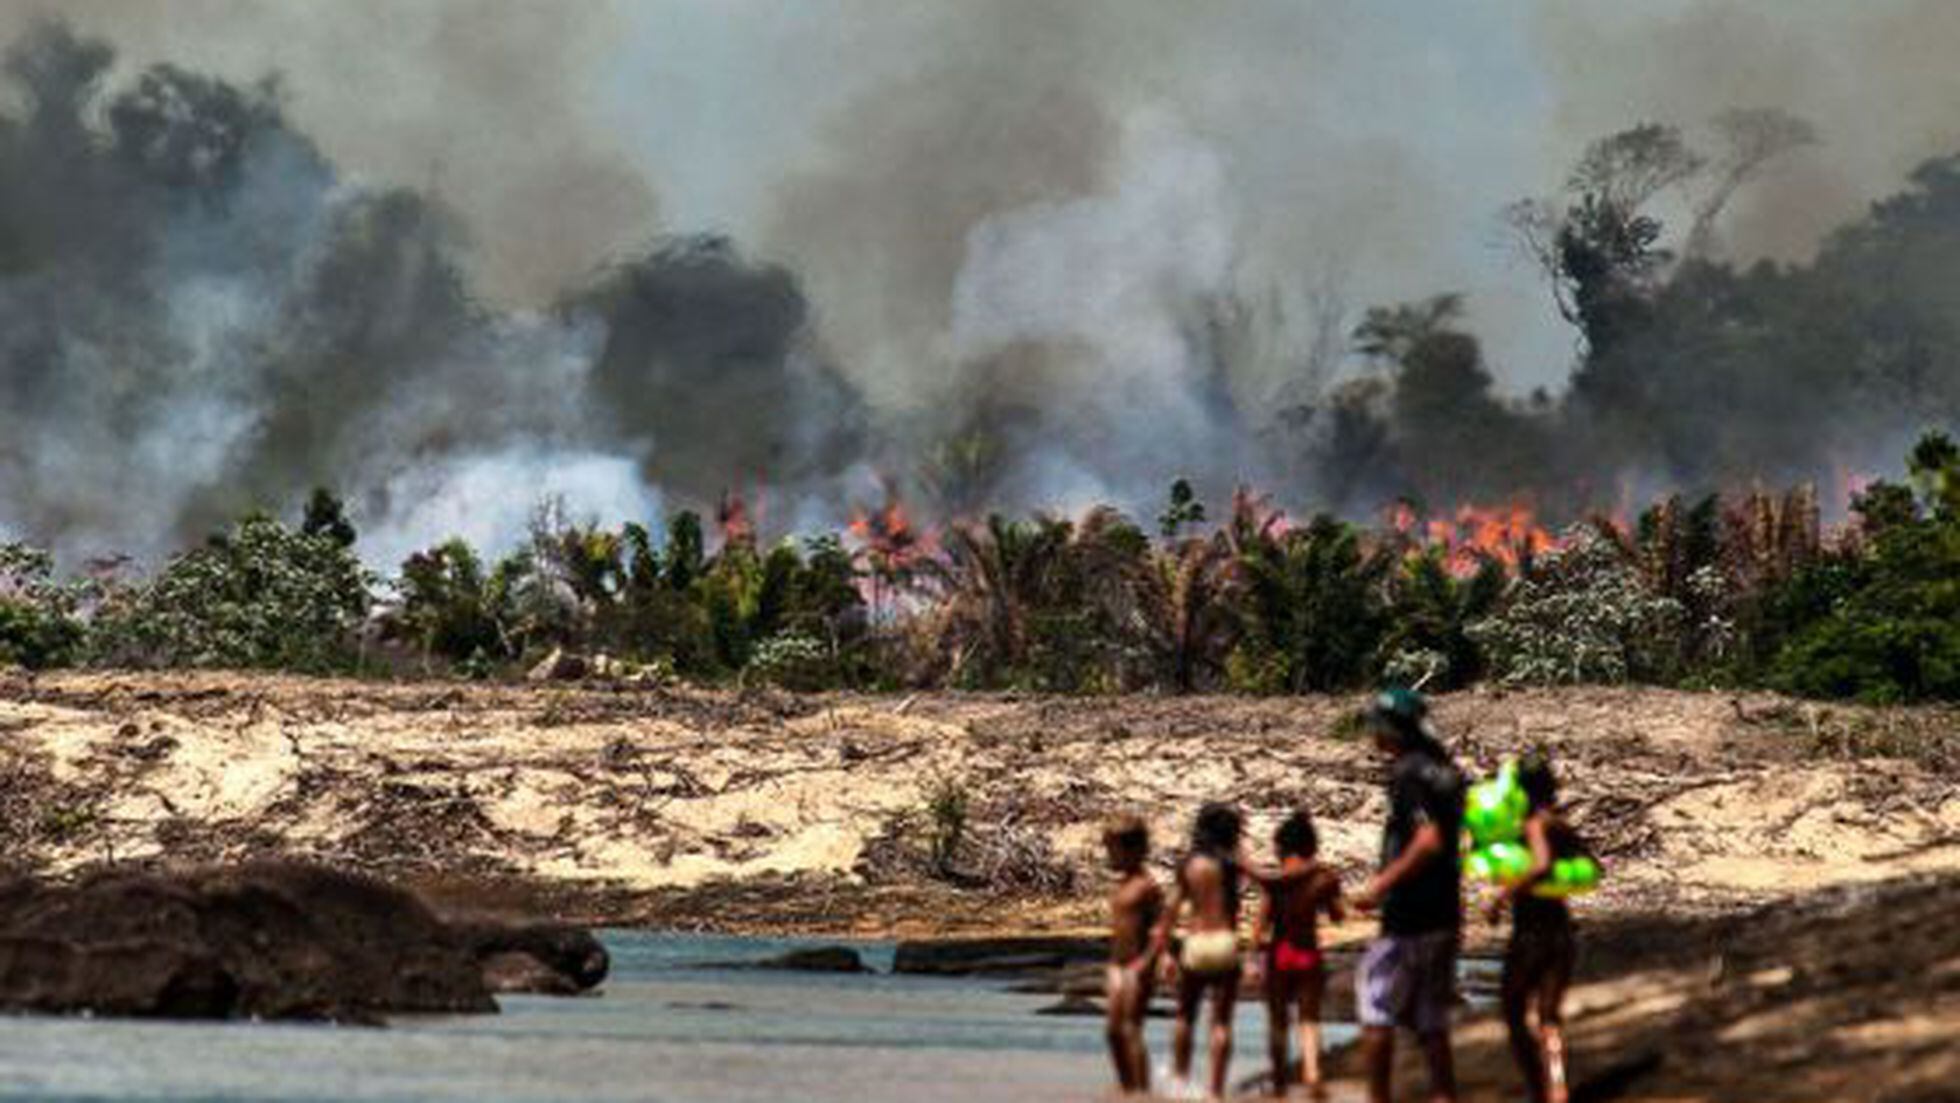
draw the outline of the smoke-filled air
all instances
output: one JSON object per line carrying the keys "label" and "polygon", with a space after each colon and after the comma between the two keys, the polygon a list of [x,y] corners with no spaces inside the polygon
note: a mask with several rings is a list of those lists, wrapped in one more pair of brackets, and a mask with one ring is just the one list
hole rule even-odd
{"label": "smoke-filled air", "polygon": [[[1145,511],[1181,476],[1211,499],[1250,485],[1290,510],[1369,519],[1399,501],[1423,514],[1519,503],[1556,522],[1651,496],[1814,480],[1833,504],[1959,410],[1959,135],[1938,108],[1960,22],[1936,4],[1819,5],[1515,3],[1417,15],[1375,4],[1254,0],[1197,13],[1184,3],[934,4],[516,5],[261,5],[211,1],[154,11],[106,1],[8,17],[0,180],[0,531],[77,556],[166,555],[249,509],[285,510],[316,485],[343,496],[376,564],[450,535],[509,546],[541,499],[610,523],[742,497],[772,535],[827,528],[893,496],[937,520],[1105,503]],[[1849,76],[1851,44],[1888,55]]]}

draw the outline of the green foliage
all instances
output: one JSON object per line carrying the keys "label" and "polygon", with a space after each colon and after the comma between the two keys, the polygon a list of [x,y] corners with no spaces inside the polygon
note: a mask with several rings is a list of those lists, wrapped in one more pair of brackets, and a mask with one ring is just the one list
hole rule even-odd
{"label": "green foliage", "polygon": [[1147,666],[1139,637],[1138,589],[1149,568],[1150,543],[1140,530],[1114,510],[1100,508],[1078,523],[1047,517],[1017,522],[993,515],[982,525],[955,525],[948,534],[944,559],[931,565],[930,578],[937,597],[926,664],[928,677],[968,686],[1007,685],[1063,692],[1101,691],[1129,681],[1132,669]]}
{"label": "green foliage", "polygon": [[1282,529],[1273,516],[1261,516],[1256,506],[1242,499],[1233,528],[1233,539],[1244,580],[1241,641],[1228,663],[1233,686],[1253,692],[1322,692],[1353,688],[1368,680],[1387,625],[1382,590],[1395,561],[1384,550],[1365,548],[1360,530],[1322,514],[1301,529]]}
{"label": "green foliage", "polygon": [[1185,527],[1203,523],[1206,517],[1204,506],[1197,498],[1194,490],[1188,480],[1180,477],[1173,482],[1170,488],[1166,508],[1159,518],[1159,532],[1167,540],[1175,539]]}
{"label": "green foliage", "polygon": [[1622,547],[1588,526],[1569,532],[1564,546],[1537,558],[1528,574],[1517,582],[1502,609],[1471,626],[1468,634],[1484,648],[1493,672],[1505,682],[1520,684],[1620,683],[1631,681],[1666,681],[1679,673],[1684,613],[1679,601],[1653,593],[1630,563]]}
{"label": "green foliage", "polygon": [[1183,692],[1211,685],[1224,673],[1238,633],[1237,607],[1241,575],[1230,542],[1217,535],[1187,539],[1151,554],[1148,568],[1138,580],[1137,613],[1155,682]]}
{"label": "green foliage", "polygon": [[[1225,688],[1254,693],[1339,692],[1382,679],[1447,691],[1491,676],[1514,684],[1625,683],[1767,685],[1799,693],[1890,702],[1960,698],[1960,446],[1935,433],[1913,450],[1906,482],[1874,485],[1853,504],[1859,525],[1833,541],[1821,535],[1814,491],[1657,503],[1629,531],[1603,522],[1573,529],[1549,551],[1535,537],[1477,560],[1463,543],[1424,545],[1419,527],[1371,532],[1324,515],[1297,526],[1243,491],[1219,526],[1157,541],[1112,508],[1079,519],[994,517],[913,542],[904,571],[872,573],[837,535],[765,546],[733,527],[710,550],[698,515],[675,514],[660,545],[648,527],[569,522],[554,508],[540,512],[525,546],[490,567],[461,540],[412,554],[401,566],[381,636],[468,677],[487,677],[554,647],[692,678],[812,691],[900,683],[1072,693]],[[374,581],[355,558],[331,495],[315,495],[298,530],[256,515],[173,560],[148,583],[60,582],[46,553],[0,544],[0,663],[44,666],[83,662],[336,670],[354,663]],[[870,580],[890,586],[893,617],[874,621],[862,595]],[[1381,346],[1393,347],[1406,319],[1377,318]],[[1198,523],[1193,514],[1159,530],[1181,532]],[[941,826],[957,836],[949,797]]]}
{"label": "green foliage", "polygon": [[309,498],[304,510],[301,531],[304,535],[328,538],[342,548],[352,548],[357,541],[357,531],[345,515],[344,505],[338,497],[325,488],[316,488]]}
{"label": "green foliage", "polygon": [[840,681],[833,656],[821,641],[799,632],[787,631],[764,639],[754,647],[743,674],[755,682],[797,691],[811,692],[835,687]]}
{"label": "green foliage", "polygon": [[950,874],[966,839],[971,798],[965,783],[955,778],[944,778],[935,784],[926,795],[925,810],[928,850],[933,869],[942,874]]}
{"label": "green foliage", "polygon": [[354,637],[369,608],[371,578],[355,556],[331,534],[307,535],[266,516],[251,516],[196,549],[173,559],[154,580],[105,605],[95,618],[99,651],[112,661],[164,666],[261,667],[316,671],[345,668],[354,660]]}
{"label": "green foliage", "polygon": [[76,610],[83,596],[80,588],[61,585],[53,579],[53,560],[46,552],[16,543],[0,543],[0,666],[15,665],[36,669],[73,663],[81,654],[85,632]]}
{"label": "green foliage", "polygon": [[463,541],[454,540],[411,556],[403,563],[397,589],[402,602],[394,620],[423,653],[482,668],[493,661],[515,658],[520,652],[514,638],[518,617],[516,596],[531,567],[529,558],[513,558],[486,575],[477,554]]}
{"label": "green foliage", "polygon": [[1502,564],[1487,558],[1465,579],[1450,574],[1440,549],[1431,549],[1408,557],[1390,577],[1382,653],[1385,657],[1382,678],[1392,683],[1440,691],[1465,686],[1483,674],[1483,653],[1470,633],[1470,626],[1488,616],[1502,599],[1508,578]]}
{"label": "green foliage", "polygon": [[1867,507],[1864,515],[1881,517],[1867,556],[1832,562],[1800,575],[1784,598],[1791,620],[1811,619],[1795,631],[1775,661],[1771,680],[1780,687],[1802,694],[1889,702],[1960,698],[1960,510],[1956,510],[1956,490],[1960,490],[1960,454],[1949,439],[1936,433],[1923,439],[1911,457],[1911,475],[1920,499],[1908,509],[1891,493]]}

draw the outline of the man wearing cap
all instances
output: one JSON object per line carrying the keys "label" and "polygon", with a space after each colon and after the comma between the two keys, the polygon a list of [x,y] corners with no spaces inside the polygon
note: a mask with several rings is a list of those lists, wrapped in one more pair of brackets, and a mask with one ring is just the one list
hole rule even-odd
{"label": "man wearing cap", "polygon": [[1397,1027],[1414,1031],[1422,1047],[1430,1078],[1430,1098],[1436,1103],[1455,1103],[1456,1091],[1449,1031],[1453,1007],[1462,910],[1459,834],[1464,805],[1465,779],[1428,725],[1426,701],[1412,690],[1392,689],[1377,696],[1365,714],[1379,751],[1390,760],[1387,821],[1384,828],[1381,867],[1356,900],[1359,907],[1380,912],[1380,934],[1365,953],[1357,975],[1357,994],[1371,1101],[1386,1103],[1391,1099],[1393,1050]]}

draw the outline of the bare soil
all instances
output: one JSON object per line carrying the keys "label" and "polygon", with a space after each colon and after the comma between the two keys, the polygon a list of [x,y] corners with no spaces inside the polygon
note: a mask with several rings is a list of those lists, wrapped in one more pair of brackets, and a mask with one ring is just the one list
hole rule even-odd
{"label": "bare soil", "polygon": [[[454,683],[365,683],[257,674],[0,674],[0,845],[11,865],[54,875],[97,863],[216,862],[277,853],[320,858],[415,881],[436,892],[592,919],[722,928],[913,934],[990,930],[1064,931],[1100,922],[1096,830],[1110,813],[1136,810],[1153,823],[1162,853],[1174,850],[1198,803],[1231,798],[1248,808],[1255,842],[1291,807],[1314,811],[1328,856],[1356,872],[1371,864],[1382,810],[1378,762],[1347,720],[1356,702],[1344,699],[796,695],[597,685],[489,686]],[[1453,694],[1438,701],[1437,725],[1466,764],[1482,770],[1533,744],[1550,748],[1562,766],[1569,801],[1611,870],[1589,913],[1721,914],[1838,885],[1960,870],[1960,718],[1951,710],[1868,710],[1741,695],[1618,689]],[[950,793],[964,806],[957,832],[932,808]],[[945,863],[927,856],[951,835]]]}
{"label": "bare soil", "polygon": [[[596,684],[376,683],[237,674],[0,674],[0,852],[13,868],[59,876],[102,864],[163,866],[297,854],[410,881],[449,907],[516,910],[580,921],[739,931],[912,937],[1094,931],[1102,916],[1097,827],[1119,810],[1146,815],[1168,855],[1204,800],[1235,799],[1248,810],[1256,844],[1290,808],[1316,813],[1326,855],[1357,876],[1372,864],[1383,807],[1379,765],[1351,723],[1353,699],[794,695]],[[1960,713],[1942,709],[1882,710],[1802,703],[1765,695],[1594,688],[1452,694],[1437,701],[1437,726],[1465,764],[1484,771],[1529,746],[1547,746],[1561,765],[1569,805],[1607,863],[1606,885],[1581,903],[1591,978],[1572,997],[1577,1080],[1591,1099],[1943,1099],[1953,1083],[1960,989]],[[1470,1099],[1508,1098],[1516,1091],[1495,1023],[1465,1028],[1462,1053]],[[1334,934],[1349,943],[1369,933],[1359,921]]]}

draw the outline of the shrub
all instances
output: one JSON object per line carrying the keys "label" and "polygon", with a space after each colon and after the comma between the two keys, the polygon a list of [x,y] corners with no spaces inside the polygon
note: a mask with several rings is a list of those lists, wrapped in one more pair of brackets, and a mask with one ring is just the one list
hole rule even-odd
{"label": "shrub", "polygon": [[1804,694],[1887,702],[1960,697],[1960,501],[1960,458],[1947,438],[1932,434],[1914,450],[1911,468],[1920,501],[1903,500],[1895,493],[1884,493],[1877,509],[1869,499],[1861,504],[1864,515],[1884,514],[1866,555],[1799,575],[1785,601],[1816,618],[1794,631],[1772,666],[1771,681],[1777,687]]}
{"label": "shrub", "polygon": [[1244,580],[1241,641],[1226,664],[1233,687],[1258,692],[1334,691],[1359,685],[1370,677],[1385,626],[1381,584],[1395,562],[1389,554],[1364,548],[1358,529],[1322,514],[1304,528],[1281,531],[1271,518],[1253,524],[1242,503],[1233,538]]}
{"label": "shrub", "polygon": [[789,631],[768,638],[755,647],[744,670],[745,677],[756,682],[798,691],[813,691],[836,687],[840,681],[838,666],[828,649],[817,639],[799,632]]}
{"label": "shrub", "polygon": [[267,667],[317,671],[347,667],[354,658],[352,641],[370,606],[370,576],[348,548],[330,534],[306,535],[265,516],[252,516],[194,550],[172,560],[154,580],[108,603],[97,613],[98,650],[113,661],[174,666]]}
{"label": "shrub", "polygon": [[1430,548],[1407,558],[1390,578],[1382,676],[1389,683],[1439,690],[1461,688],[1484,673],[1485,658],[1469,627],[1490,615],[1504,593],[1507,577],[1502,564],[1487,557],[1467,579],[1454,576],[1446,567],[1443,550]]}
{"label": "shrub", "polygon": [[1666,680],[1678,671],[1685,616],[1680,602],[1653,594],[1617,544],[1589,526],[1572,529],[1561,547],[1538,557],[1527,574],[1516,582],[1503,609],[1471,626],[1468,635],[1484,648],[1494,673],[1512,684],[1611,683]]}
{"label": "shrub", "polygon": [[68,664],[80,656],[85,633],[76,612],[82,595],[78,588],[59,585],[53,578],[53,560],[47,552],[16,543],[0,543],[0,666],[12,664],[34,669]]}
{"label": "shrub", "polygon": [[969,808],[969,793],[965,783],[953,778],[943,778],[927,794],[925,805],[928,851],[933,870],[941,874],[951,874],[966,837]]}
{"label": "shrub", "polygon": [[470,664],[473,671],[482,672],[491,661],[516,657],[510,628],[515,616],[515,588],[528,569],[528,560],[507,561],[487,577],[477,555],[464,541],[454,540],[411,556],[403,563],[396,587],[402,603],[392,621],[428,655],[441,656],[453,662]]}

